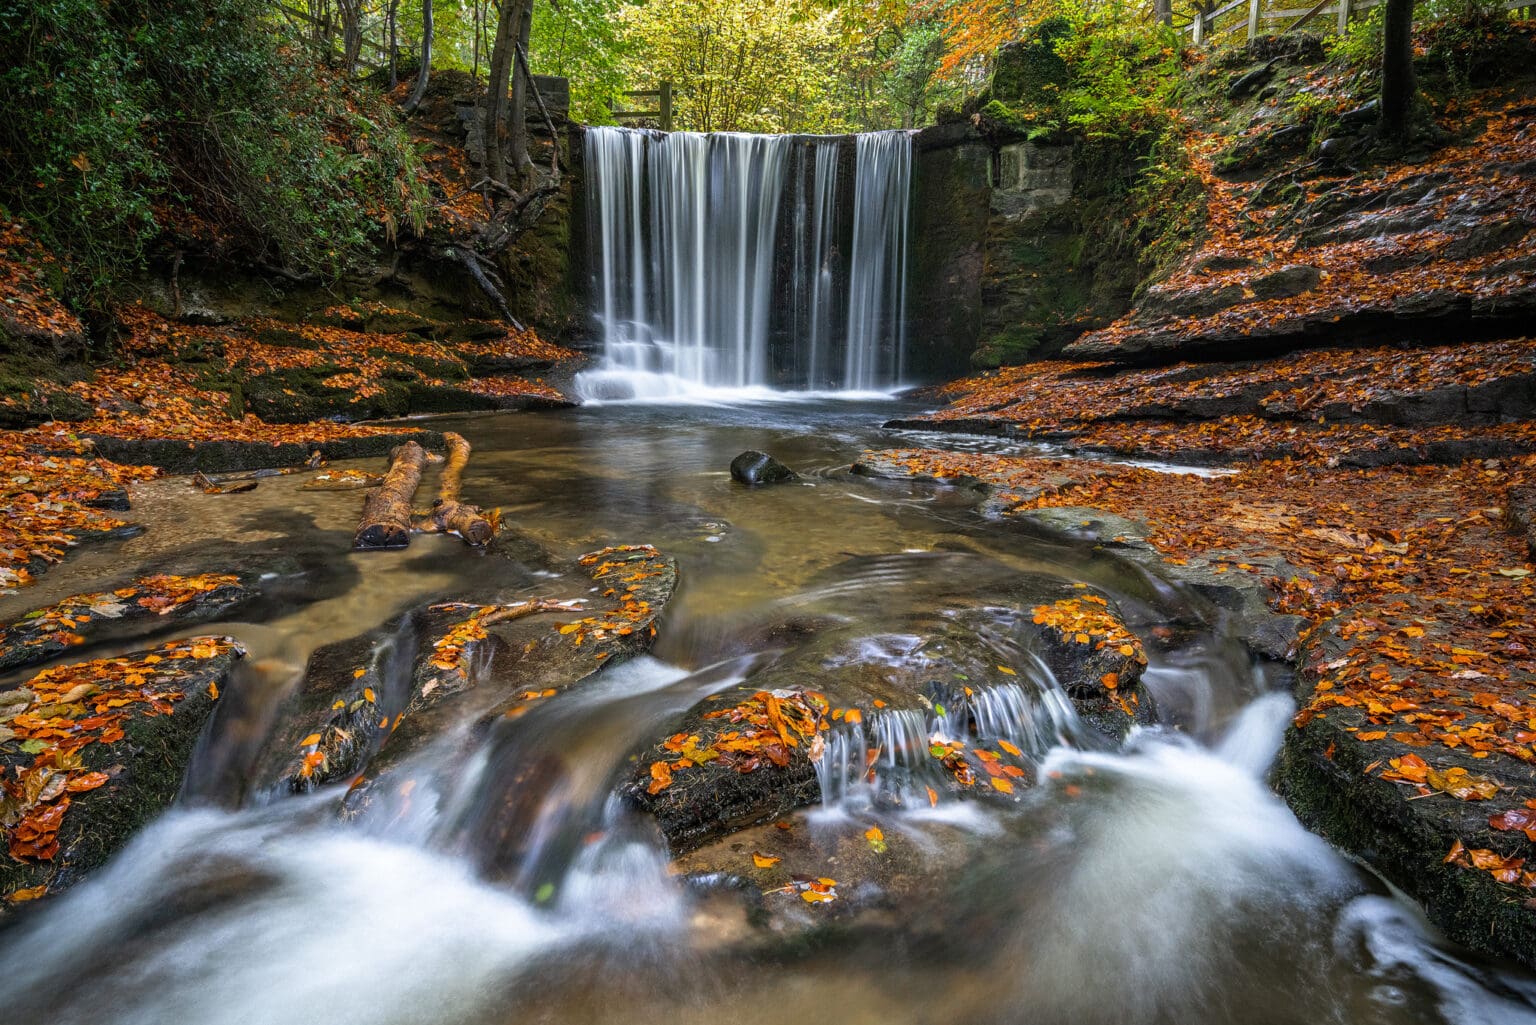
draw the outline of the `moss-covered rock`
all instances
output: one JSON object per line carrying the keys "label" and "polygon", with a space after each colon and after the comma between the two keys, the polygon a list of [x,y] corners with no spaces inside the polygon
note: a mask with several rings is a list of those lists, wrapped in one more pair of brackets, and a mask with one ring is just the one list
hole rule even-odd
{"label": "moss-covered rock", "polygon": [[[7,779],[3,824],[11,853],[0,860],[0,894],[56,892],[73,884],[123,846],[139,828],[169,805],[178,792],[193,746],[243,650],[229,638],[196,638],[97,662],[48,669],[0,697],[0,714],[5,720],[0,747],[0,767]],[[76,723],[69,745],[50,738],[46,723],[57,719]]]}

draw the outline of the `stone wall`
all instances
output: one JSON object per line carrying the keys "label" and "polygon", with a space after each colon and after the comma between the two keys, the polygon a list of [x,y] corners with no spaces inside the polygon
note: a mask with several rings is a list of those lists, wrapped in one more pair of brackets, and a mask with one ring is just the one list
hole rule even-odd
{"label": "stone wall", "polygon": [[939,125],[918,133],[914,174],[913,239],[909,347],[921,356],[913,370],[930,379],[1056,353],[1086,330],[1107,323],[1127,309],[1139,275],[1134,255],[1103,245],[1102,219],[1122,216],[1100,153],[1087,157],[1081,143],[1045,143],[990,137],[964,123]]}

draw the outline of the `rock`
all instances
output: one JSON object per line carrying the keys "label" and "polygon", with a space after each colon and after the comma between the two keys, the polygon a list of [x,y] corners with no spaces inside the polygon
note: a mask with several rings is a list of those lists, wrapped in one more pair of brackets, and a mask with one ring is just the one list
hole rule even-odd
{"label": "rock", "polygon": [[1362,140],[1349,136],[1335,136],[1324,140],[1318,147],[1318,155],[1320,159],[1339,164],[1344,164],[1359,152],[1363,146]]}
{"label": "rock", "polygon": [[316,651],[311,657],[302,683],[283,710],[250,775],[254,792],[305,791],[340,780],[353,780],[346,804],[349,814],[361,814],[387,791],[380,780],[409,774],[408,757],[429,743],[453,736],[456,754],[464,756],[473,736],[458,727],[521,715],[535,702],[551,699],[606,668],[651,647],[654,623],[676,587],[676,570],[672,560],[647,546],[607,548],[583,557],[578,567],[566,567],[569,578],[591,582],[555,599],[526,593],[511,601],[492,580],[482,593],[411,610],[384,627]]}
{"label": "rock", "polygon": [[1350,110],[1339,116],[1339,121],[1341,125],[1352,128],[1358,128],[1374,124],[1380,117],[1380,105],[1379,100],[1372,100],[1359,107]]}
{"label": "rock", "polygon": [[1278,57],[1263,66],[1236,77],[1227,88],[1227,97],[1229,101],[1241,100],[1266,85],[1273,76],[1274,66]]}
{"label": "rock", "polygon": [[[712,696],[658,730],[656,738],[635,752],[636,769],[623,791],[638,809],[653,817],[674,852],[685,852],[861,784],[866,750],[881,747],[887,755],[874,799],[895,804],[934,800],[945,795],[1004,801],[1033,783],[1038,758],[1056,742],[1058,729],[1085,746],[1119,741],[1134,722],[1151,721],[1154,711],[1138,683],[1146,659],[1110,596],[1091,588],[1018,570],[969,551],[857,557],[827,571],[819,591],[834,596],[816,621],[805,609],[790,649],[739,685]],[[928,739],[935,735],[950,737],[955,746],[935,748]],[[893,597],[890,581],[900,581],[900,599]],[[1061,715],[1074,704],[1082,719]]]}
{"label": "rock", "polygon": [[[169,805],[181,787],[186,766],[198,736],[243,649],[229,638],[193,638],[100,661],[51,667],[26,681],[30,702],[0,705],[0,772],[20,786],[20,797],[7,799],[9,857],[0,858],[0,896],[43,887],[51,894],[70,886],[113,854],[144,824]],[[69,748],[59,748],[49,722],[72,722]],[[28,713],[18,721],[17,707]]]}
{"label": "rock", "polygon": [[780,483],[798,480],[798,475],[770,455],[759,451],[749,450],[737,456],[730,465],[730,470],[733,480],[749,486]]}
{"label": "rock", "polygon": [[1304,265],[1289,265],[1252,280],[1250,287],[1256,297],[1262,300],[1293,297],[1315,289],[1322,280],[1322,272],[1318,268]]}
{"label": "rock", "polygon": [[[1530,844],[1521,833],[1490,830],[1489,818],[1510,809],[1523,809],[1521,799],[1531,794],[1531,766],[1495,748],[1476,759],[1467,745],[1455,749],[1422,739],[1411,726],[1378,714],[1373,722],[1365,708],[1340,704],[1315,713],[1306,709],[1319,681],[1361,644],[1358,625],[1381,614],[1376,610],[1360,606],[1320,625],[1307,639],[1295,690],[1304,710],[1286,736],[1277,773],[1278,789],[1304,824],[1371,867],[1423,905],[1431,918],[1453,938],[1467,946],[1536,966],[1536,915],[1521,902],[1531,891],[1499,884],[1490,873],[1459,865],[1448,854],[1458,842],[1507,857],[1528,856]],[[1488,800],[1461,800],[1443,793],[1420,801],[1414,787],[1381,778],[1392,759],[1420,758],[1436,773],[1457,769],[1498,784],[1498,791]],[[1392,596],[1402,604],[1390,614],[1424,624],[1426,636],[1397,642],[1407,649],[1401,661],[1376,661],[1398,680],[1411,674],[1423,678],[1434,655],[1417,656],[1420,645],[1445,644],[1437,629],[1435,605],[1407,596]],[[1453,702],[1481,714],[1476,682],[1441,677],[1430,684],[1448,693]],[[1398,739],[1405,735],[1417,742],[1411,746]]]}
{"label": "rock", "polygon": [[280,443],[233,441],[188,442],[170,439],[119,438],[103,435],[88,435],[96,455],[123,464],[156,466],[173,473],[214,472],[304,465],[314,451],[320,451],[326,461],[384,455],[405,441],[413,440],[430,449],[442,447],[442,435],[435,431],[403,430],[399,432],[317,442],[296,441]]}
{"label": "rock", "polygon": [[45,662],[75,646],[129,637],[141,637],[158,626],[163,629],[208,622],[247,607],[260,595],[257,573],[208,574],[142,577],[114,590],[70,596],[0,628],[0,673]]}

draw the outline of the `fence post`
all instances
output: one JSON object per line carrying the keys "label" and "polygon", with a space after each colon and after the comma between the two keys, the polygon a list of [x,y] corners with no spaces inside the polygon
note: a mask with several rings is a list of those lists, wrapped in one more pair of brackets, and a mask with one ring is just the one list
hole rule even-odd
{"label": "fence post", "polygon": [[1249,0],[1248,23],[1247,36],[1250,41],[1257,37],[1259,30],[1260,0]]}
{"label": "fence post", "polygon": [[1195,15],[1193,26],[1193,44],[1198,45],[1203,41],[1205,25],[1205,13],[1197,9]]}
{"label": "fence post", "polygon": [[662,131],[672,132],[672,83],[664,80],[660,85],[660,115]]}
{"label": "fence post", "polygon": [[1351,0],[1339,0],[1338,13],[1338,32],[1342,35],[1347,32],[1349,18],[1351,13],[1352,4]]}

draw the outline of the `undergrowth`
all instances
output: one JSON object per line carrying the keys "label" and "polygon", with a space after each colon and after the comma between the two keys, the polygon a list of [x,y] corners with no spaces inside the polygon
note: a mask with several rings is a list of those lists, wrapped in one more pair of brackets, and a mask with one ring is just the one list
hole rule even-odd
{"label": "undergrowth", "polygon": [[333,277],[366,257],[388,234],[419,228],[428,204],[419,159],[386,101],[314,65],[304,53],[282,47],[269,22],[272,7],[261,0],[37,0],[23,5],[0,5],[0,89],[8,98],[7,116],[0,123],[0,203],[28,222],[38,239],[67,263],[66,294],[79,308],[100,307],[168,233],[222,255],[271,263],[294,273]]}

